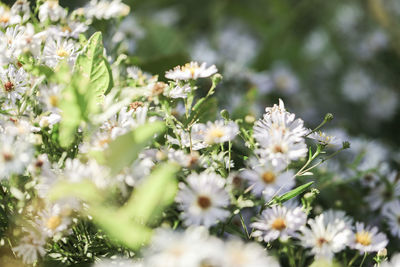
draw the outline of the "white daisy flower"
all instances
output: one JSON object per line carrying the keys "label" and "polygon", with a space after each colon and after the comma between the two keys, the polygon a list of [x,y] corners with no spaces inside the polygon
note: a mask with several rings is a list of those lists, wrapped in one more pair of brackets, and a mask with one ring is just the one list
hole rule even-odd
{"label": "white daisy flower", "polygon": [[21,22],[21,17],[17,14],[8,8],[3,5],[1,6],[0,7],[0,26],[3,28],[5,28],[10,25],[14,25],[17,24]]}
{"label": "white daisy flower", "polygon": [[248,181],[251,190],[254,194],[258,196],[263,194],[266,200],[268,200],[272,197],[279,192],[281,194],[291,189],[295,185],[294,174],[292,170],[285,171],[285,165],[280,165],[274,166],[268,161],[261,163],[257,162],[254,158],[251,161],[251,169],[242,171],[240,176]]}
{"label": "white daisy flower", "polygon": [[172,144],[177,145],[183,148],[186,147],[192,147],[193,150],[199,150],[204,148],[208,146],[204,141],[204,139],[203,135],[205,131],[205,127],[207,127],[203,124],[199,123],[193,125],[191,130],[191,134],[184,130],[179,127],[176,128],[176,134],[180,135],[177,139],[169,135],[167,137],[168,141]]}
{"label": "white daisy flower", "polygon": [[393,236],[400,237],[400,200],[395,200],[391,202],[386,204],[383,209],[382,214],[384,218],[385,218],[389,227],[390,231]]}
{"label": "white daisy flower", "polygon": [[299,89],[299,82],[297,78],[294,74],[288,67],[282,65],[278,65],[274,67],[274,68],[271,72],[272,79],[275,86],[279,91],[280,92],[286,94],[292,94],[296,93]]}
{"label": "white daisy flower", "polygon": [[371,192],[364,198],[367,202],[372,210],[377,210],[383,206],[384,204],[400,197],[400,180],[396,179],[398,174],[397,171],[392,171],[387,177],[388,185],[387,183],[383,183],[376,187],[372,188]]}
{"label": "white daisy flower", "polygon": [[172,80],[188,80],[193,79],[204,78],[209,77],[216,73],[217,73],[217,69],[215,65],[213,65],[207,68],[205,63],[203,63],[199,66],[198,62],[192,62],[188,63],[183,66],[178,66],[173,69],[166,72],[165,77]]}
{"label": "white daisy flower", "polygon": [[317,258],[325,258],[329,260],[333,258],[334,254],[345,249],[351,235],[351,231],[348,227],[348,225],[345,220],[341,220],[340,217],[333,220],[329,221],[325,218],[326,215],[324,213],[312,219],[309,219],[307,222],[310,228],[303,226],[300,228],[301,234],[299,238],[302,245],[307,248],[311,248],[311,253]]}
{"label": "white daisy flower", "polygon": [[110,185],[112,181],[109,177],[109,169],[103,166],[99,165],[96,161],[91,159],[86,163],[82,163],[78,158],[72,159],[68,158],[65,162],[65,167],[62,174],[63,178],[71,182],[80,182],[85,179],[91,180],[97,187],[103,189]]}
{"label": "white daisy flower", "polygon": [[47,30],[47,34],[50,36],[58,36],[64,38],[73,38],[78,39],[79,35],[80,34],[86,32],[87,28],[89,27],[85,24],[77,21],[67,21],[69,22],[64,25],[54,25],[50,26]]}
{"label": "white daisy flower", "polygon": [[50,84],[46,85],[42,85],[40,88],[39,99],[45,106],[43,111],[49,111],[53,113],[60,114],[61,111],[59,107],[61,101],[61,97],[62,87],[56,84]]}
{"label": "white daisy flower", "polygon": [[24,38],[25,28],[18,25],[14,27],[7,27],[5,34],[0,30],[0,48],[2,49],[0,52],[0,62],[3,66],[11,62],[15,62],[20,54],[22,53],[22,49],[25,43]]}
{"label": "white daisy flower", "polygon": [[43,52],[43,57],[47,65],[51,67],[56,67],[59,61],[66,60],[69,64],[73,65],[77,56],[76,48],[76,44],[71,40],[64,39],[60,38],[55,39],[50,37],[46,41]]}
{"label": "white daisy flower", "polygon": [[296,160],[306,155],[307,149],[304,138],[308,131],[304,126],[303,120],[299,119],[295,119],[295,115],[286,111],[283,101],[280,98],[279,105],[275,105],[271,108],[267,108],[263,118],[255,123],[254,130],[254,136],[260,147],[256,152],[266,157],[271,160],[273,165],[276,165],[280,163],[288,164],[292,160]]}
{"label": "white daisy flower", "polygon": [[33,24],[29,23],[25,24],[25,29],[22,37],[23,43],[23,44],[21,48],[24,52],[30,52],[35,58],[39,58],[41,51],[42,47],[42,43],[45,39],[48,32],[44,31],[36,33]]}
{"label": "white daisy flower", "polygon": [[359,102],[365,100],[370,96],[373,91],[373,82],[368,74],[361,69],[351,69],[345,76],[342,83],[342,92],[345,97],[349,100],[353,102]]}
{"label": "white daisy flower", "polygon": [[53,22],[64,19],[67,15],[67,11],[62,7],[59,5],[59,1],[57,0],[46,0],[39,8],[39,18],[42,23],[46,22],[48,19]]}
{"label": "white daisy flower", "polygon": [[106,1],[108,0],[91,0],[88,5],[86,5],[84,9],[85,11],[85,16],[90,19],[93,18],[100,19],[104,19],[108,20],[109,19],[128,15],[130,11],[130,10],[129,6],[125,4],[120,0]]}
{"label": "white daisy flower", "polygon": [[188,225],[203,225],[207,227],[214,225],[219,221],[222,221],[228,217],[230,213],[225,208],[229,206],[229,196],[224,187],[225,185],[225,180],[220,176],[214,173],[208,173],[204,172],[200,174],[193,173],[187,177],[187,181],[188,185],[181,183],[179,184],[180,190],[175,200],[179,203],[180,207],[183,211],[181,214],[185,224]]}
{"label": "white daisy flower", "polygon": [[395,253],[397,254],[393,255],[390,261],[387,261],[380,263],[380,267],[396,267],[400,266],[400,253]]}
{"label": "white daisy flower", "polygon": [[293,208],[285,206],[274,206],[271,208],[269,208],[263,211],[260,219],[250,225],[256,229],[252,235],[257,238],[266,242],[270,242],[279,238],[285,241],[286,240],[291,237],[295,237],[297,235],[296,233],[306,222],[307,216],[300,207],[295,207]]}
{"label": "white daisy flower", "polygon": [[178,85],[174,86],[174,87],[167,91],[164,91],[164,95],[167,97],[174,98],[187,98],[188,93],[192,92],[191,91],[191,89],[190,85],[186,84],[182,86]]}
{"label": "white daisy flower", "polygon": [[278,267],[280,266],[277,260],[267,254],[265,250],[259,245],[255,243],[244,243],[239,240],[228,241],[225,245],[225,250],[223,254],[223,264],[220,266],[229,267],[266,267],[264,266],[273,267]]}
{"label": "white daisy flower", "polygon": [[11,13],[15,16],[19,16],[19,21],[23,22],[27,21],[30,17],[31,12],[30,8],[30,4],[28,0],[17,0],[13,5],[11,8]]}
{"label": "white daisy flower", "polygon": [[214,266],[214,262],[220,258],[224,251],[223,242],[209,235],[205,228],[188,228],[185,232],[174,232],[170,230],[165,230],[161,229],[156,232],[150,246],[144,253],[144,260],[145,266],[160,267],[187,267],[208,266],[207,264]]}
{"label": "white daisy flower", "polygon": [[0,75],[1,87],[2,91],[0,95],[4,95],[11,103],[15,104],[17,99],[21,99],[23,95],[28,88],[28,82],[29,78],[27,73],[25,72],[23,68],[16,69],[13,65],[9,65],[8,69],[4,69],[0,68]]}
{"label": "white daisy flower", "polygon": [[22,174],[29,163],[30,163],[33,156],[33,148],[31,144],[25,141],[23,141],[12,136],[7,134],[2,134],[0,137],[0,180],[8,177],[13,174]]}
{"label": "white daisy flower", "polygon": [[336,146],[340,145],[340,140],[334,136],[329,135],[324,132],[320,131],[316,131],[318,132],[314,132],[307,136],[308,138],[316,140],[318,142],[323,145],[328,146]]}
{"label": "white daisy flower", "polygon": [[18,257],[22,257],[23,262],[26,264],[32,264],[36,262],[39,258],[45,255],[46,236],[34,230],[29,230],[31,231],[26,231],[24,235],[20,241],[18,246],[14,247],[12,250]]}
{"label": "white daisy flower", "polygon": [[62,206],[57,203],[51,205],[46,209],[40,212],[36,222],[40,228],[48,237],[52,237],[67,230],[72,221],[69,216],[70,210],[68,209],[66,210],[62,208]]}
{"label": "white daisy flower", "polygon": [[387,238],[385,234],[378,232],[378,227],[368,227],[370,226],[365,227],[363,223],[356,222],[356,231],[352,234],[349,245],[351,248],[359,250],[362,254],[364,253],[377,252],[382,249],[385,248],[388,243]]}
{"label": "white daisy flower", "polygon": [[231,121],[229,121],[226,125],[223,120],[217,120],[219,121],[211,122],[207,122],[205,129],[202,132],[198,132],[198,134],[202,135],[206,144],[210,145],[215,144],[222,143],[233,140],[236,135],[238,134],[239,130],[238,126],[235,122]]}

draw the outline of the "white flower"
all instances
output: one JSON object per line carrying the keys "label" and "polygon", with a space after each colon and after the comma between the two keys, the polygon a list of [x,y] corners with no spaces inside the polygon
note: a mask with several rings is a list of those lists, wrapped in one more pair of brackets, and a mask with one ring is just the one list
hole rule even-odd
{"label": "white flower", "polygon": [[47,30],[47,34],[50,36],[57,36],[65,38],[73,38],[78,39],[79,35],[80,34],[85,32],[88,28],[88,26],[83,23],[75,21],[69,21],[67,24],[63,25],[56,25],[50,26]]}
{"label": "white flower", "polygon": [[395,253],[397,254],[393,255],[390,261],[391,262],[386,261],[381,263],[380,266],[381,267],[396,267],[400,266],[400,253]]}
{"label": "white flower", "polygon": [[17,23],[27,21],[30,17],[31,12],[30,9],[30,4],[28,0],[17,0],[13,5],[11,8],[11,13],[15,16]]}
{"label": "white flower", "polygon": [[109,19],[121,16],[125,16],[129,14],[130,10],[130,8],[120,0],[106,1],[108,0],[91,0],[88,5],[85,6],[85,16],[88,18],[105,19]]}
{"label": "white flower", "polygon": [[297,78],[290,69],[282,65],[278,65],[273,69],[271,74],[275,87],[282,93],[287,94],[291,94],[296,93],[299,89],[299,82]]}
{"label": "white flower", "polygon": [[0,5],[0,26],[3,28],[5,28],[10,25],[14,25],[20,23],[21,21],[21,17],[17,14],[11,10],[2,5],[1,7]]}
{"label": "white flower", "polygon": [[324,132],[320,131],[316,131],[318,132],[314,132],[309,135],[308,138],[313,139],[319,142],[320,144],[328,146],[335,146],[340,145],[340,140],[334,136],[329,135]]}
{"label": "white flower", "polygon": [[63,19],[67,16],[67,11],[59,5],[59,1],[57,0],[46,0],[39,8],[39,18],[42,23],[49,19],[49,20],[54,22]]}
{"label": "white flower", "polygon": [[260,147],[256,152],[270,160],[273,165],[283,164],[287,164],[292,160],[296,160],[306,155],[307,149],[304,139],[304,135],[309,131],[303,126],[304,122],[300,119],[295,119],[295,115],[286,111],[283,101],[279,99],[279,106],[275,105],[271,108],[267,108],[263,118],[255,123],[254,130],[254,136]]}
{"label": "white flower", "polygon": [[370,78],[368,74],[361,69],[351,69],[345,76],[342,83],[342,92],[347,99],[353,102],[357,102],[362,101],[367,99],[373,91],[373,83]]}
{"label": "white flower", "polygon": [[277,260],[267,254],[265,250],[259,245],[255,243],[244,243],[239,240],[228,241],[225,245],[225,250],[223,254],[223,264],[220,266],[227,267],[278,267],[280,266]]}
{"label": "white flower", "polygon": [[0,30],[0,49],[1,47],[0,56],[0,61],[1,65],[5,65],[11,62],[15,62],[20,54],[22,53],[22,49],[25,44],[23,34],[24,36],[25,28],[18,25],[14,27],[7,27],[5,34]]}
{"label": "white flower", "polygon": [[268,200],[278,193],[282,194],[289,190],[293,187],[295,183],[294,178],[294,172],[291,170],[286,171],[285,168],[286,166],[281,164],[276,166],[272,165],[269,161],[259,163],[254,159],[252,159],[252,166],[250,170],[245,170],[241,173],[241,177],[247,180],[252,191],[255,195],[259,196],[262,192],[266,200]]}
{"label": "white flower", "polygon": [[188,185],[181,183],[180,186],[180,190],[175,200],[180,204],[180,207],[183,211],[181,215],[186,225],[203,225],[207,227],[214,225],[219,221],[221,221],[228,217],[230,213],[225,208],[229,206],[229,196],[224,187],[225,183],[224,179],[220,176],[214,173],[208,173],[204,172],[200,174],[193,173],[187,177],[187,181]]}
{"label": "white flower", "polygon": [[191,89],[190,85],[186,84],[182,86],[178,85],[174,86],[174,87],[167,91],[164,91],[164,95],[168,97],[175,98],[187,98],[188,93],[192,92],[191,91]]}
{"label": "white flower", "polygon": [[188,132],[178,126],[175,131],[179,138],[174,138],[169,135],[167,137],[168,141],[172,144],[180,146],[183,148],[186,147],[192,147],[193,150],[199,150],[204,148],[208,146],[204,141],[204,137],[203,136],[205,129],[206,125],[199,123],[192,125],[191,133],[190,136]]}
{"label": "white flower", "polygon": [[20,241],[19,240],[19,245],[13,248],[13,252],[19,257],[22,257],[24,264],[32,264],[37,261],[39,257],[43,256],[46,252],[44,247],[46,244],[46,236],[34,230],[29,230],[31,231],[26,231],[24,235]]}
{"label": "white flower", "polygon": [[33,148],[31,144],[25,141],[16,138],[11,135],[6,134],[2,134],[0,137],[0,180],[4,178],[8,178],[12,174],[22,174],[27,166],[30,162],[33,156]]}
{"label": "white flower", "polygon": [[308,224],[310,228],[303,226],[300,230],[302,234],[299,238],[303,247],[311,248],[311,253],[315,255],[315,258],[325,258],[329,260],[332,259],[333,255],[338,252],[344,249],[348,243],[352,231],[348,227],[346,221],[340,218],[330,218],[329,221],[324,217],[328,215],[325,215],[324,213],[312,219],[308,219]]}
{"label": "white flower", "polygon": [[376,187],[372,188],[371,192],[365,198],[369,205],[372,210],[376,210],[382,207],[385,203],[389,202],[394,199],[397,199],[400,195],[400,180],[397,179],[397,175],[398,175],[397,171],[392,171],[387,177],[387,182],[389,183],[383,183]]}
{"label": "white flower", "polygon": [[363,223],[356,222],[356,229],[351,238],[349,246],[354,249],[360,250],[360,253],[364,253],[377,252],[382,249],[385,248],[388,243],[388,241],[385,234],[378,232],[378,227],[365,227]]}
{"label": "white flower", "polygon": [[67,230],[71,222],[71,218],[69,217],[70,209],[64,209],[60,204],[56,203],[55,204],[49,205],[49,207],[39,213],[39,217],[36,221],[41,230],[49,237],[53,237],[57,234]]}
{"label": "white flower", "polygon": [[0,68],[0,73],[1,87],[2,91],[0,95],[5,95],[8,100],[15,105],[16,100],[21,98],[22,96],[28,88],[27,80],[29,79],[27,74],[23,68],[16,69],[13,65],[9,65],[7,70]]}
{"label": "white flower", "polygon": [[207,122],[206,126],[203,132],[198,132],[198,134],[202,135],[204,139],[205,143],[210,145],[215,144],[222,143],[233,140],[236,135],[238,134],[239,130],[238,126],[235,122],[231,121],[229,121],[226,125],[223,120],[217,120],[219,121],[211,122]]}
{"label": "white flower", "polygon": [[166,72],[165,77],[172,80],[185,80],[203,78],[208,77],[216,73],[217,73],[217,69],[215,65],[209,66],[211,67],[206,68],[206,63],[203,63],[199,66],[198,62],[190,62],[183,66],[178,66],[173,69]]}
{"label": "white flower", "polygon": [[66,60],[69,64],[73,64],[75,60],[77,55],[76,50],[76,44],[71,40],[64,39],[60,38],[55,39],[50,37],[46,42],[43,52],[43,57],[47,65],[51,67],[56,67],[59,61]]}
{"label": "white flower", "polygon": [[158,267],[196,267],[209,264],[214,267],[214,262],[223,257],[223,243],[215,237],[211,237],[204,228],[189,228],[184,233],[165,230],[159,230],[153,235],[153,239],[149,248],[144,253],[145,258],[144,259],[145,266]]}
{"label": "white flower", "polygon": [[111,184],[112,180],[110,180],[108,175],[110,171],[105,167],[100,165],[94,160],[90,160],[86,163],[82,163],[78,158],[72,159],[68,158],[65,162],[65,167],[62,174],[63,178],[71,182],[80,182],[86,179],[90,180],[98,187],[103,189]]}
{"label": "white flower", "polygon": [[393,236],[400,237],[400,200],[395,200],[391,202],[386,204],[382,212],[383,217],[385,218],[389,227],[390,231]]}
{"label": "white flower", "polygon": [[45,111],[49,111],[53,113],[60,114],[60,110],[59,106],[61,101],[61,96],[62,90],[61,86],[60,86],[56,84],[50,84],[46,85],[42,85],[40,88],[39,100],[45,105],[44,109]]}
{"label": "white flower", "polygon": [[287,240],[288,238],[296,236],[296,231],[302,226],[306,223],[307,216],[300,207],[273,206],[272,208],[269,208],[263,211],[260,219],[250,225],[256,229],[252,235],[266,242],[269,242],[279,238],[283,240]]}
{"label": "white flower", "polygon": [[39,122],[39,126],[42,128],[46,128],[47,127],[52,128],[54,124],[55,124],[61,121],[61,116],[58,114],[51,114],[47,116],[42,116]]}

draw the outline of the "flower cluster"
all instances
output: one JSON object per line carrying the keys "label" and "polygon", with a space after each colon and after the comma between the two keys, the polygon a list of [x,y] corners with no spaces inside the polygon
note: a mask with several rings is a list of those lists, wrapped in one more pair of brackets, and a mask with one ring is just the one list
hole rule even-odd
{"label": "flower cluster", "polygon": [[[87,263],[97,266],[195,267],[202,266],[238,267],[285,266],[308,266],[321,260],[333,266],[338,262],[344,265],[367,261],[396,266],[399,256],[394,256],[390,262],[386,261],[386,252],[395,255],[396,243],[390,237],[400,238],[400,181],[398,173],[390,162],[392,152],[382,144],[350,136],[338,129],[329,133],[321,130],[333,117],[329,112],[318,126],[308,128],[303,120],[287,109],[283,100],[276,96],[273,106],[268,106],[258,121],[254,112],[240,113],[228,108],[218,112],[217,100],[221,90],[223,78],[216,66],[194,61],[171,69],[160,75],[151,75],[135,65],[138,61],[129,54],[129,46],[144,38],[144,33],[129,14],[131,9],[119,0],[92,0],[82,7],[71,11],[61,6],[57,0],[36,1],[18,0],[10,7],[0,4],[0,250],[6,252],[0,258],[0,265],[10,260],[19,264],[39,266],[68,265]],[[299,81],[288,67],[278,64],[271,67],[271,77],[250,72],[244,76],[267,91],[277,88],[287,97],[300,91]],[[371,85],[361,72],[355,72],[343,82],[352,88],[361,79],[363,88]],[[344,204],[339,196],[342,191],[345,198],[353,195],[366,204],[364,210],[350,202]],[[361,96],[355,91],[344,89],[350,101],[356,101]],[[227,64],[224,68],[224,76],[231,77],[234,70]],[[118,27],[116,33],[103,29],[109,25]],[[340,153],[350,147],[346,140],[351,140],[352,152]],[[228,41],[225,47],[235,50]]]}

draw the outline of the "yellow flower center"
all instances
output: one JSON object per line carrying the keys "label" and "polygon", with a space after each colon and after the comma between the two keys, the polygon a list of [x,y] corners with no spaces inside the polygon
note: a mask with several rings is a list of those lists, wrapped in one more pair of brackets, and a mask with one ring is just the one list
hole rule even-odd
{"label": "yellow flower center", "polygon": [[282,230],[286,228],[286,224],[284,219],[280,218],[276,218],[273,222],[271,226],[274,230],[282,231]]}
{"label": "yellow flower center", "polygon": [[50,105],[54,107],[57,107],[59,103],[59,100],[57,96],[55,95],[51,95],[49,98]]}
{"label": "yellow flower center", "polygon": [[261,176],[262,180],[267,184],[269,184],[274,183],[276,179],[276,175],[272,172],[270,171],[266,171],[268,172],[264,172]]}
{"label": "yellow flower center", "polygon": [[364,246],[367,246],[371,244],[371,236],[369,232],[367,231],[362,231],[357,233],[356,234],[356,242]]}
{"label": "yellow flower center", "polygon": [[57,55],[60,57],[65,57],[69,56],[69,54],[65,49],[61,48],[60,47],[57,51]]}
{"label": "yellow flower center", "polygon": [[46,225],[49,229],[54,230],[61,224],[61,217],[58,215],[56,215],[51,217],[47,220]]}
{"label": "yellow flower center", "polygon": [[0,18],[0,23],[8,23],[10,19],[10,15],[7,13],[8,14],[3,14]]}

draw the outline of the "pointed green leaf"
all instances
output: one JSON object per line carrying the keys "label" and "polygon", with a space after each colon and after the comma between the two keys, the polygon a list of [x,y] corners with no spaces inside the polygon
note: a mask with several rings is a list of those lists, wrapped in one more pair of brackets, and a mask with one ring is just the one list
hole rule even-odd
{"label": "pointed green leaf", "polygon": [[306,184],[300,186],[278,197],[277,198],[278,201],[282,203],[287,201],[299,195],[307,190],[314,182],[313,181]]}

